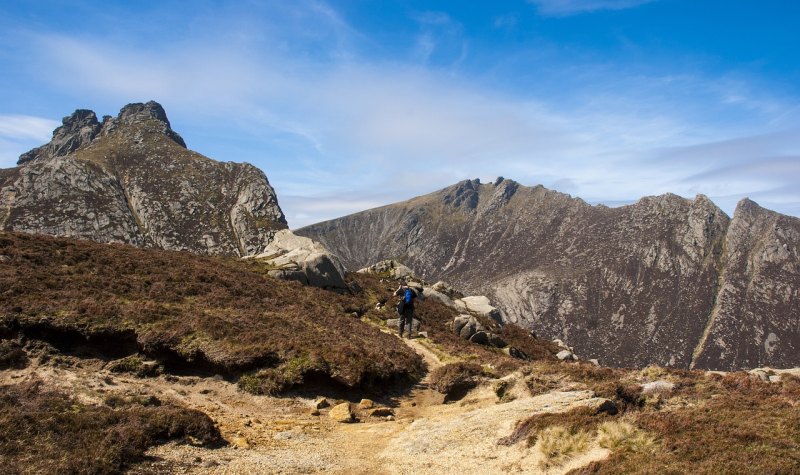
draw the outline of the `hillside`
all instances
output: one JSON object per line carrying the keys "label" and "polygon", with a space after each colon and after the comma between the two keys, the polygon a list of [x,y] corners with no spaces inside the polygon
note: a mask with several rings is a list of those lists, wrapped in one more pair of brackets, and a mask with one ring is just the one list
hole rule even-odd
{"label": "hillside", "polygon": [[16,233],[0,233],[0,426],[0,450],[4,473],[200,473],[499,473],[791,473],[800,464],[800,379],[788,372],[763,371],[721,374],[650,367],[638,371],[604,368],[582,361],[560,361],[553,355],[559,348],[512,325],[501,327],[481,319],[528,359],[512,358],[499,349],[468,342],[452,332],[456,312],[433,298],[423,299],[415,312],[427,334],[411,340],[399,339],[387,320],[393,317],[391,295],[398,282],[384,275],[348,274],[349,294],[339,294],[272,278],[264,262]]}
{"label": "hillside", "polygon": [[55,130],[49,143],[23,154],[15,168],[0,170],[0,229],[89,239],[100,242],[113,242],[214,255],[251,255],[262,251],[277,230],[286,229],[286,222],[274,192],[263,172],[252,165],[217,162],[187,149],[183,139],[173,130],[161,105],[151,102],[125,105],[115,119],[106,115],[100,123],[93,111],[78,110],[63,119],[63,125]]}
{"label": "hillside", "polygon": [[692,367],[727,370],[762,366],[791,367],[800,365],[800,220],[766,210],[746,199],[740,203],[732,220],[702,194],[692,201],[671,194],[644,198],[632,205],[615,208],[591,206],[581,200],[537,186],[532,188],[501,178],[491,185],[468,180],[425,196],[306,227],[295,232],[321,242],[354,270],[381,259],[397,258],[428,280],[446,280],[467,293],[487,295],[505,312],[506,318],[543,336],[567,341],[582,357],[599,359],[603,364],[628,367],[652,364],[682,368]]}

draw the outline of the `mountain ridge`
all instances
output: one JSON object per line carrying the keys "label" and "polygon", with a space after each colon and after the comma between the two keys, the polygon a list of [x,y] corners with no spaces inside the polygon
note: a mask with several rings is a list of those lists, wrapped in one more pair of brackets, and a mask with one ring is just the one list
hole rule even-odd
{"label": "mountain ridge", "polygon": [[[296,233],[320,241],[340,257],[349,268],[357,268],[381,258],[397,258],[428,280],[447,280],[465,292],[488,295],[506,314],[508,321],[518,323],[542,335],[567,341],[582,355],[599,358],[603,363],[621,366],[657,364],[687,368],[734,369],[768,364],[786,367],[799,365],[796,355],[800,344],[797,297],[800,293],[800,275],[797,265],[800,242],[800,219],[769,211],[748,200],[741,200],[732,219],[703,194],[691,200],[673,194],[645,197],[630,205],[615,208],[588,204],[580,199],[539,186],[527,187],[501,177],[492,184],[481,184],[479,180],[465,180],[421,197],[297,229]],[[779,291],[781,303],[772,304],[769,296]],[[751,330],[731,330],[746,320]],[[767,254],[747,251],[754,247],[768,249]],[[763,243],[778,240],[780,249]],[[762,287],[747,287],[752,280]]]}

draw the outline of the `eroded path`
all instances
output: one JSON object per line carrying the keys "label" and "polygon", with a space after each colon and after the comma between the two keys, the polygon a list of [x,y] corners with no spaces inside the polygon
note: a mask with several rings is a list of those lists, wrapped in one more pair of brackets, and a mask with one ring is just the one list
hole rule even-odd
{"label": "eroded path", "polygon": [[[313,396],[298,396],[277,398],[251,395],[240,391],[235,385],[218,378],[161,376],[156,378],[139,378],[108,373],[97,360],[71,360],[61,365],[31,366],[23,370],[0,372],[0,385],[38,377],[88,402],[100,403],[110,395],[133,397],[150,395],[205,412],[215,421],[230,445],[219,449],[209,449],[181,443],[170,443],[149,450],[150,461],[135,467],[130,473],[199,473],[222,474],[295,473],[387,474],[538,473],[536,453],[522,444],[499,446],[497,441],[511,433],[517,421],[542,412],[561,412],[594,401],[590,391],[555,392],[535,397],[522,397],[500,404],[490,384],[475,389],[459,402],[444,404],[442,395],[429,388],[429,374],[443,362],[424,340],[403,340],[424,358],[429,368],[428,375],[407,392],[381,402],[391,406],[394,412],[393,418],[367,417],[365,411],[359,411],[360,423],[346,424],[334,422],[323,408],[321,415],[312,415]],[[562,472],[605,457],[606,451],[596,449],[556,471]]]}

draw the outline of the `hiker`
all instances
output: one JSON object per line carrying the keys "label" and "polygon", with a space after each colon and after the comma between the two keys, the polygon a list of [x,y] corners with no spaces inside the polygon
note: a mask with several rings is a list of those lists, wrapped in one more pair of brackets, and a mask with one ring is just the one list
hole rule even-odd
{"label": "hiker", "polygon": [[408,339],[412,339],[414,303],[417,297],[416,291],[410,287],[403,281],[401,281],[401,285],[394,293],[395,296],[400,296],[401,298],[397,306],[397,310],[399,314],[399,334],[402,339],[404,328],[407,323],[408,327]]}

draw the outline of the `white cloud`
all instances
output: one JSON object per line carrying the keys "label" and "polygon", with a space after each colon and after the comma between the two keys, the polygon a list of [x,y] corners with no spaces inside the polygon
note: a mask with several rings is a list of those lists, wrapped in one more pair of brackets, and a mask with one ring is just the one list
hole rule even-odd
{"label": "white cloud", "polygon": [[60,123],[51,119],[32,116],[20,115],[0,115],[0,137],[12,140],[36,140],[44,142],[48,141],[51,136],[54,129],[60,125]]}
{"label": "white cloud", "polygon": [[57,121],[40,117],[21,115],[0,115],[0,168],[6,168],[15,166],[19,155],[50,140],[53,130],[61,124]]}
{"label": "white cloud", "polygon": [[636,7],[657,0],[527,0],[536,6],[539,13],[546,16],[566,16],[602,10],[621,10]]}

